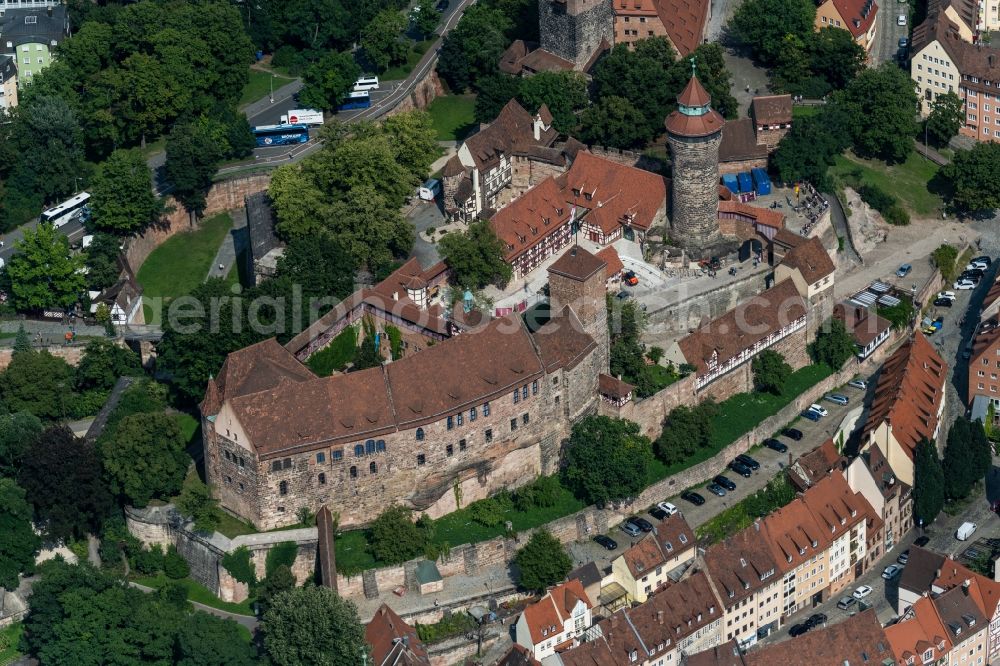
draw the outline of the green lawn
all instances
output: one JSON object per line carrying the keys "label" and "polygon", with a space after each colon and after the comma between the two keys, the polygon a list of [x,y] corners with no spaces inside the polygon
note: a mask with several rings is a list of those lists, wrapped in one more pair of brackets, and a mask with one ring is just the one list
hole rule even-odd
{"label": "green lawn", "polygon": [[793,119],[809,117],[817,115],[822,107],[819,105],[812,105],[808,106],[800,105],[795,105],[792,109]]}
{"label": "green lawn", "polygon": [[829,174],[836,180],[847,174],[857,174],[862,181],[879,187],[897,197],[906,209],[918,216],[933,216],[943,205],[943,199],[939,194],[931,191],[928,186],[940,168],[937,165],[922,157],[914,151],[903,164],[889,165],[878,160],[865,160],[848,153],[838,157]]}
{"label": "green lawn", "polygon": [[156,589],[160,588],[171,582],[179,582],[188,590],[188,600],[221,610],[233,613],[252,616],[253,611],[249,600],[238,603],[223,602],[206,588],[190,578],[186,578],[175,581],[162,574],[155,577],[133,578],[135,583]]}
{"label": "green lawn", "polygon": [[[219,247],[232,227],[233,222],[228,214],[223,213],[201,221],[195,231],[176,234],[153,251],[142,265],[137,276],[144,289],[144,298],[162,298],[165,306],[167,300],[189,293],[205,280]],[[154,317],[153,309],[143,305],[147,314]],[[146,323],[160,323],[147,317]]]}
{"label": "green lawn", "polygon": [[342,370],[346,364],[354,359],[357,352],[357,339],[358,331],[355,326],[349,326],[336,336],[328,346],[316,352],[309,357],[306,362],[309,368],[319,376],[329,376],[332,372]]}
{"label": "green lawn", "polygon": [[282,86],[292,81],[292,79],[251,68],[249,71],[249,80],[242,91],[238,106],[242,107],[269,95],[272,89],[272,84],[271,80],[273,76],[273,89],[276,90]]}
{"label": "green lawn", "polygon": [[415,42],[408,53],[406,62],[387,69],[379,75],[380,81],[391,81],[404,80],[409,75],[433,42],[433,39]]}
{"label": "green lawn", "polygon": [[474,126],[474,113],[475,95],[449,95],[436,98],[432,101],[427,110],[431,115],[433,126],[437,134],[438,141],[457,140],[465,137]]}
{"label": "green lawn", "polygon": [[13,661],[21,655],[18,646],[21,634],[23,633],[23,625],[20,623],[16,623],[0,630],[0,666],[5,666]]}
{"label": "green lawn", "polygon": [[200,426],[199,421],[188,413],[176,413],[175,417],[181,430],[183,436],[186,443],[191,444]]}

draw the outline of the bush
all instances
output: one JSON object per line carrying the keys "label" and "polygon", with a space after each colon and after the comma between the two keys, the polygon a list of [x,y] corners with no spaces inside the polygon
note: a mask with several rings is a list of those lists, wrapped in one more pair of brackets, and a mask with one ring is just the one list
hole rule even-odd
{"label": "bush", "polygon": [[866,184],[860,186],[858,192],[863,201],[872,207],[881,212],[888,210],[892,205],[896,204],[896,200],[894,196],[886,192],[876,185]]}
{"label": "bush", "polygon": [[178,552],[175,546],[171,545],[168,550],[163,560],[163,569],[165,574],[170,578],[175,580],[187,577],[190,572],[190,568],[187,562]]}
{"label": "bush", "polygon": [[396,505],[388,507],[371,525],[371,550],[377,559],[388,564],[398,564],[406,561],[423,552],[427,542],[427,533],[411,521],[411,511],[407,508]]}
{"label": "bush", "polygon": [[907,211],[897,204],[892,206],[882,214],[887,223],[896,226],[907,226],[910,222],[910,217]]}
{"label": "bush", "polygon": [[957,271],[958,250],[951,245],[943,244],[932,253],[932,259],[935,265],[940,271],[946,282],[954,281]]}
{"label": "bush", "polygon": [[554,506],[558,500],[561,487],[556,476],[542,476],[531,483],[517,490],[514,495],[514,504],[519,511],[525,512],[533,508]]}
{"label": "bush", "polygon": [[241,546],[233,551],[223,556],[221,563],[234,579],[251,587],[256,584],[256,574],[254,565],[252,564],[250,550],[245,546]]}
{"label": "bush", "polygon": [[273,67],[286,69],[288,73],[297,76],[301,75],[308,64],[307,58],[293,47],[289,45],[284,45],[276,50],[272,56],[271,63]]}
{"label": "bush", "polygon": [[132,557],[131,566],[139,572],[143,574],[154,575],[164,568],[164,556],[161,545],[157,544],[149,549],[143,549],[135,553]]}
{"label": "bush", "polygon": [[298,547],[296,543],[291,541],[286,541],[277,544],[268,551],[265,563],[265,575],[269,576],[280,566],[285,566],[291,568],[298,554]]}
{"label": "bush", "polygon": [[169,581],[157,591],[157,596],[169,606],[182,610],[186,610],[189,606],[187,598],[187,589],[182,583],[174,581]]}
{"label": "bush", "polygon": [[472,519],[487,527],[493,527],[499,525],[504,519],[506,515],[514,506],[514,502],[509,492],[503,490],[495,496],[474,502],[468,506],[469,511]]}

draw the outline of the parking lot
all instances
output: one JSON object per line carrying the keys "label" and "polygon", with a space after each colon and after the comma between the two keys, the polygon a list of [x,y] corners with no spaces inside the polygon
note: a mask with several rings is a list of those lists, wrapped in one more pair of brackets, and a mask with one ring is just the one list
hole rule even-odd
{"label": "parking lot", "polygon": [[[692,528],[696,528],[726,509],[762,488],[796,458],[815,449],[834,435],[849,412],[862,404],[863,391],[850,387],[843,387],[834,391],[850,397],[849,405],[843,406],[821,399],[820,404],[830,412],[816,423],[800,417],[790,425],[803,433],[802,440],[796,441],[784,436],[777,438],[789,448],[785,454],[757,445],[747,453],[761,465],[759,469],[753,472],[749,478],[745,478],[728,469],[722,474],[736,484],[736,489],[728,492],[724,497],[717,497],[705,489],[711,478],[692,488],[706,499],[704,505],[696,506],[675,496],[663,499],[676,505]],[[594,541],[569,544],[570,554],[578,566],[592,560],[602,569],[609,566],[611,561],[623,551],[638,541],[642,537],[630,537],[617,526],[607,533],[619,545],[615,551],[608,551]],[[646,512],[636,514],[654,524],[658,521]]]}

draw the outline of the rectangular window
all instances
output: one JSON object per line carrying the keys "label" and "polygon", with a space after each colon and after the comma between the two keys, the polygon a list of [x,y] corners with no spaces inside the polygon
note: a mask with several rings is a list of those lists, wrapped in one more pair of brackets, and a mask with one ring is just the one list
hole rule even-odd
{"label": "rectangular window", "polygon": [[453,429],[454,425],[454,420],[453,416],[448,416],[447,419],[447,430],[449,430]]}
{"label": "rectangular window", "polygon": [[336,450],[332,451],[332,458],[335,462],[336,461],[342,460],[343,456],[343,452],[340,448]]}
{"label": "rectangular window", "polygon": [[510,429],[512,432],[516,430],[518,426],[516,417],[515,419],[510,419]]}
{"label": "rectangular window", "polygon": [[316,459],[317,463],[324,463],[325,461],[325,452],[318,452],[316,455]]}
{"label": "rectangular window", "polygon": [[532,395],[537,395],[538,391],[538,382],[539,381],[535,380],[532,383]]}
{"label": "rectangular window", "polygon": [[286,469],[290,469],[292,466],[292,462],[290,458],[285,458],[283,461],[283,468]]}
{"label": "rectangular window", "polygon": [[524,399],[527,399],[528,395],[528,386],[527,384],[522,387],[522,396],[520,396]]}
{"label": "rectangular window", "polygon": [[281,465],[281,461],[277,460],[272,462],[271,470],[272,472],[279,471],[282,469]]}
{"label": "rectangular window", "polygon": [[474,422],[476,420],[477,416],[477,409],[476,407],[472,407],[469,412],[469,418],[470,422]]}
{"label": "rectangular window", "polygon": [[241,468],[245,467],[245,460],[241,457],[238,459],[239,465]]}
{"label": "rectangular window", "polygon": [[462,438],[459,442],[459,450],[461,451],[465,451],[467,447],[467,440]]}
{"label": "rectangular window", "polygon": [[318,476],[318,481],[320,485],[325,485],[326,483],[326,477],[325,473],[320,473]]}
{"label": "rectangular window", "polygon": [[514,404],[518,404],[520,399],[520,391],[516,388],[513,393],[513,402]]}
{"label": "rectangular window", "polygon": [[529,422],[529,414],[525,412],[522,416],[522,424],[527,425]]}
{"label": "rectangular window", "polygon": [[484,434],[486,442],[489,443],[493,441],[493,434],[492,429],[487,429]]}
{"label": "rectangular window", "polygon": [[486,417],[490,416],[490,404],[489,402],[485,402],[482,407],[482,409],[484,417]]}
{"label": "rectangular window", "polygon": [[450,457],[451,456],[453,456],[454,452],[454,450],[453,445],[449,444],[446,447],[446,455]]}
{"label": "rectangular window", "polygon": [[464,422],[464,413],[461,412],[457,414],[457,425],[461,426]]}
{"label": "rectangular window", "polygon": [[426,462],[426,458],[424,454],[418,454],[417,457],[417,462],[418,466],[423,466]]}

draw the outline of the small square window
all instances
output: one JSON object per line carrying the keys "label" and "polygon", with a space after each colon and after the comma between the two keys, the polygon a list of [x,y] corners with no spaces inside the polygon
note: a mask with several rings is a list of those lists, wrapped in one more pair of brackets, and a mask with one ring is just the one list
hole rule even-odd
{"label": "small square window", "polygon": [[341,449],[337,449],[332,451],[332,458],[335,462],[336,461],[342,460],[343,456],[343,452]]}
{"label": "small square window", "polygon": [[426,459],[425,454],[418,454],[417,457],[417,462],[418,466],[422,466],[426,463]]}
{"label": "small square window", "polygon": [[292,462],[290,458],[285,458],[283,461],[283,468],[286,469],[290,469],[292,466]]}
{"label": "small square window", "polygon": [[318,452],[316,455],[316,459],[317,463],[324,463],[325,461],[325,452]]}
{"label": "small square window", "polygon": [[454,455],[454,449],[453,445],[449,444],[446,447],[446,455],[450,457]]}
{"label": "small square window", "polygon": [[527,425],[529,422],[529,414],[527,413],[523,413],[521,419],[522,417],[522,424]]}
{"label": "small square window", "polygon": [[466,450],[467,446],[467,440],[462,438],[459,442],[459,450],[462,451]]}
{"label": "small square window", "polygon": [[271,469],[272,472],[279,471],[282,469],[281,461],[277,460],[272,462]]}
{"label": "small square window", "polygon": [[516,418],[514,419],[510,419],[510,430],[515,432],[518,427],[517,419]]}
{"label": "small square window", "polygon": [[485,440],[488,444],[489,443],[493,441],[493,434],[492,429],[487,429],[484,434]]}

